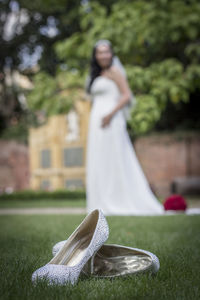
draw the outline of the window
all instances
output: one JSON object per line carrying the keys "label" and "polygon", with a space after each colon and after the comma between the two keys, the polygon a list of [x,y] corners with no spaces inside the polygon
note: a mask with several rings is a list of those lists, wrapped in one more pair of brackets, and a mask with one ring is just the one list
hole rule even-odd
{"label": "window", "polygon": [[84,186],[82,179],[67,179],[64,184],[66,189],[72,189],[70,190],[78,189],[82,189]]}
{"label": "window", "polygon": [[51,153],[49,149],[43,149],[45,150],[41,150],[40,157],[40,166],[43,168],[49,168],[51,165]]}
{"label": "window", "polygon": [[64,149],[63,156],[63,163],[65,167],[72,167],[83,166],[83,148],[81,147],[77,148],[73,147],[74,148],[68,148]]}
{"label": "window", "polygon": [[40,188],[43,190],[49,190],[51,186],[50,180],[46,179],[42,180],[41,181]]}

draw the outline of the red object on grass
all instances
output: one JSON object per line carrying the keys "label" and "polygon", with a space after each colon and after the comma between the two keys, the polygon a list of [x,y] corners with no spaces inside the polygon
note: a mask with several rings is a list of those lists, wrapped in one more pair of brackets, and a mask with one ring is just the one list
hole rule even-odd
{"label": "red object on grass", "polygon": [[187,206],[185,199],[181,195],[177,194],[174,194],[169,197],[165,199],[164,203],[163,203],[165,211],[166,210],[186,210]]}

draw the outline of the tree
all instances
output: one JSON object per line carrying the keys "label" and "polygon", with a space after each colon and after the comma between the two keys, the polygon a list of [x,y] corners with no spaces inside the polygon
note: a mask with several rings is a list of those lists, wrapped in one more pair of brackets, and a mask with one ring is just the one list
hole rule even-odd
{"label": "tree", "polygon": [[35,72],[32,68],[36,63],[39,63],[41,71],[44,71],[53,76],[55,72],[59,59],[56,55],[53,45],[56,41],[61,40],[70,36],[75,32],[80,30],[78,19],[78,15],[80,0],[71,1],[59,0],[61,1],[53,0],[37,1],[23,0],[14,1],[12,0],[0,0],[0,42],[1,46],[0,69],[0,135],[6,129],[23,121],[28,122],[30,113],[20,100],[27,90],[19,87],[13,79],[14,74],[16,71],[31,78]]}
{"label": "tree", "polygon": [[[93,45],[99,38],[107,38],[113,43],[115,52],[119,56],[126,67],[130,85],[138,101],[136,108],[133,110],[130,125],[133,131],[137,134],[145,133],[151,130],[159,120],[169,101],[175,105],[182,102],[189,102],[191,94],[198,90],[200,83],[200,3],[194,0],[189,1],[173,0],[156,0],[152,1],[142,0],[125,3],[119,2],[113,4],[109,13],[107,9],[98,2],[87,2],[79,7],[80,23],[80,31],[76,32],[66,39],[60,41],[55,44],[55,50],[62,63],[57,69],[55,80],[58,83],[57,78],[61,79],[60,84],[56,84],[51,92],[53,94],[61,83],[68,79],[72,86],[76,86],[76,79],[78,87],[84,81],[86,74]],[[33,94],[30,94],[29,100],[29,104],[41,109],[49,99],[38,93],[37,96],[38,101],[33,102]],[[56,113],[58,111],[55,107],[60,105],[55,101],[52,101],[47,111]],[[75,91],[74,89],[69,98],[62,101],[69,101],[69,99]],[[37,78],[36,76],[35,88],[37,91]],[[48,80],[50,80],[49,75],[45,75]]]}

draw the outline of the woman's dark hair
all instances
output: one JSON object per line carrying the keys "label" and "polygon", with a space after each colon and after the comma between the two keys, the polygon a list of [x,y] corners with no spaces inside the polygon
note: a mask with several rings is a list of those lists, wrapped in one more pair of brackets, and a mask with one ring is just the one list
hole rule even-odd
{"label": "woman's dark hair", "polygon": [[[96,51],[97,47],[94,46],[93,50],[92,51],[92,57],[90,63],[90,81],[87,86],[86,89],[89,94],[90,92],[90,90],[93,82],[95,78],[99,76],[101,72],[102,68],[101,67],[98,63],[96,59]],[[114,52],[111,45],[109,45],[110,49],[112,53],[112,57],[113,59],[114,53]],[[111,58],[111,62],[110,65],[112,64],[112,60]]]}

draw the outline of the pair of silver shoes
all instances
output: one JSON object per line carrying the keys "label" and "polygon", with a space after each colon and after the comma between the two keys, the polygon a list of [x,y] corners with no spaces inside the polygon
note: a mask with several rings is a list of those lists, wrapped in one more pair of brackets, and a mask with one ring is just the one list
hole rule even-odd
{"label": "pair of silver shoes", "polygon": [[46,279],[49,284],[57,284],[62,285],[68,283],[75,284],[78,280],[80,274],[84,274],[88,276],[103,278],[109,278],[139,273],[148,271],[155,274],[160,268],[159,260],[155,254],[145,250],[112,244],[104,244],[109,235],[109,228],[106,220],[101,210],[97,209],[86,216],[85,218],[68,239],[55,244],[52,251],[54,257],[45,265],[36,270],[32,275],[32,280],[34,283],[41,279]]}

